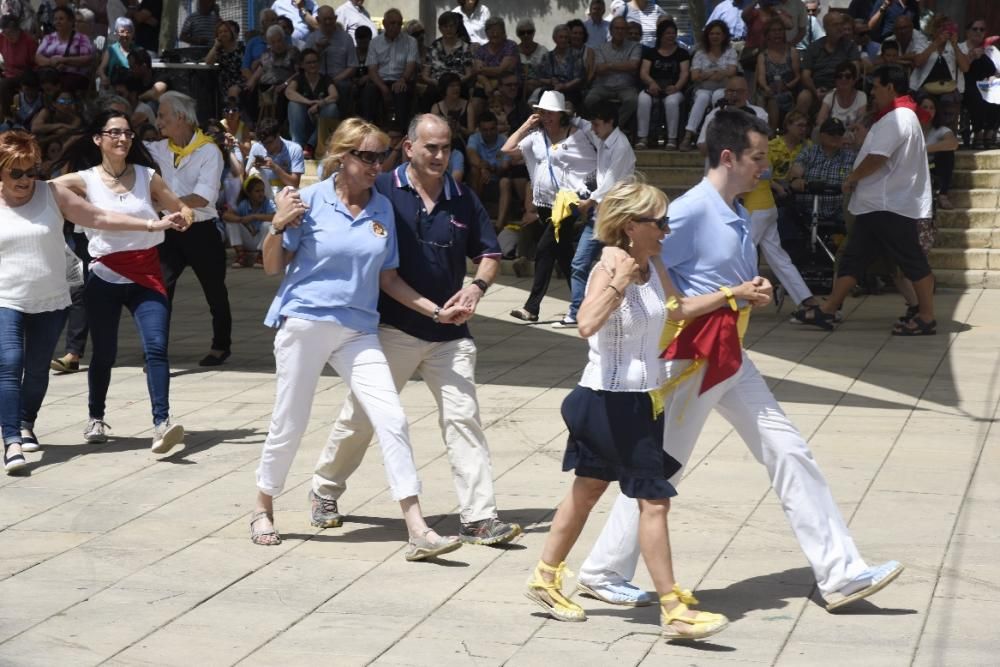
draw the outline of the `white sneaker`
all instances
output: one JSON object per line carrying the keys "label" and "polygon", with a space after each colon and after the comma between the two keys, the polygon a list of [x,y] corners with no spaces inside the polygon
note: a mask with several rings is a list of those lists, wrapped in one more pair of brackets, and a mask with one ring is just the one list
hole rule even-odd
{"label": "white sneaker", "polygon": [[577,322],[575,318],[569,317],[568,315],[559,320],[551,324],[552,328],[573,328],[577,327]]}
{"label": "white sneaker", "polygon": [[826,611],[833,611],[841,607],[869,596],[879,591],[898,577],[904,568],[902,564],[895,560],[891,560],[877,566],[867,568],[864,572],[835,593],[825,596],[827,602]]}
{"label": "white sneaker", "polygon": [[156,454],[161,454],[169,452],[174,446],[183,443],[185,433],[182,425],[178,424],[173,424],[168,420],[154,426],[154,436],[151,451]]}
{"label": "white sneaker", "polygon": [[88,422],[87,426],[84,432],[85,441],[90,444],[106,443],[108,439],[107,432],[112,429],[107,423],[100,419],[90,418]]}

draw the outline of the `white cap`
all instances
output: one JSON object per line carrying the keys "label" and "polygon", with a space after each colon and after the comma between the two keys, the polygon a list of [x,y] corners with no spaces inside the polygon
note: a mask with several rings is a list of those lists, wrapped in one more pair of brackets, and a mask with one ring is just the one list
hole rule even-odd
{"label": "white cap", "polygon": [[543,93],[539,101],[535,106],[535,109],[558,112],[567,112],[564,95],[561,92],[549,90]]}

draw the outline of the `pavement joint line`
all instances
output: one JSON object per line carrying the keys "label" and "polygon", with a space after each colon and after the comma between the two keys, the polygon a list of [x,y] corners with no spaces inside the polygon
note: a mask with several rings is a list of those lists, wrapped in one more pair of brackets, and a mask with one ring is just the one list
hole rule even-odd
{"label": "pavement joint line", "polygon": [[[979,473],[979,466],[995,421],[1000,410],[1000,391],[996,391],[998,372],[1000,361],[995,360],[990,383],[994,390],[996,397],[993,402],[992,419],[980,422],[979,429],[981,434],[978,438],[977,452],[974,460],[970,465],[969,475],[962,494],[962,499],[948,535],[948,539],[943,548],[931,591],[929,604],[922,620],[918,636],[923,636],[926,632],[930,614],[930,609],[937,597],[937,591],[940,585],[944,564],[952,549],[952,541],[958,529],[972,485]],[[919,641],[914,644],[911,655],[910,664],[915,664],[921,645]],[[932,662],[936,664],[946,664],[944,658],[938,654],[938,659]],[[946,615],[942,622],[946,627],[951,621]],[[954,338],[948,346],[949,351],[954,342]],[[1000,190],[998,190],[998,204],[1000,204]],[[982,290],[975,302],[982,298]]]}

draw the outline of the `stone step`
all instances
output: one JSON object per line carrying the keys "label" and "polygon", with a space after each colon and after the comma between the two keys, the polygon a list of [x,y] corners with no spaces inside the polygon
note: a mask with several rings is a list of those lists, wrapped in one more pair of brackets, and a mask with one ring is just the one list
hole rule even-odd
{"label": "stone step", "polygon": [[984,288],[995,289],[1000,288],[1000,271],[994,270],[978,270],[944,269],[934,268],[934,274],[937,285],[942,287],[965,288]]}
{"label": "stone step", "polygon": [[978,169],[974,171],[958,169],[954,171],[953,186],[958,189],[996,188],[1000,188],[1000,170],[992,170]]}
{"label": "stone step", "polygon": [[[937,225],[939,229],[951,228],[956,229],[980,229],[1000,227],[1000,211],[995,208],[956,208],[951,210],[937,209],[936,214]],[[955,191],[951,197],[954,204],[959,192]]]}
{"label": "stone step", "polygon": [[973,228],[969,229],[953,228],[944,228],[938,227],[935,242],[935,248],[960,249],[981,249],[1000,248],[1000,230],[994,229]]}
{"label": "stone step", "polygon": [[1000,169],[1000,150],[978,151],[969,151],[961,150],[956,153],[956,168],[969,170],[974,169]]}
{"label": "stone step", "polygon": [[[952,214],[961,209],[976,209],[993,211],[995,214],[1000,206],[1000,189],[974,188],[972,189],[954,189],[949,192],[949,198],[956,208],[955,211],[949,211],[941,213]],[[997,224],[1000,225],[1000,218],[997,218]]]}
{"label": "stone step", "polygon": [[1000,270],[1000,250],[988,248],[932,248],[929,258],[930,264],[935,270],[942,269],[975,270]]}

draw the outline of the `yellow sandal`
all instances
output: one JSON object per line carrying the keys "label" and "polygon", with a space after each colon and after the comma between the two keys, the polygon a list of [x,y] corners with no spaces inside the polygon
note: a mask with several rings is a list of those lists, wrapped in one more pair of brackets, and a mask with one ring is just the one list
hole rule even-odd
{"label": "yellow sandal", "polygon": [[[675,583],[672,593],[660,597],[662,636],[668,640],[693,640],[706,638],[722,631],[728,627],[729,621],[727,617],[721,614],[700,611],[693,617],[685,616],[692,605],[697,605],[698,601],[689,590],[683,590]],[[690,632],[682,632],[673,626],[675,622],[685,623],[691,627]],[[668,611],[664,605],[675,601],[679,603]]]}
{"label": "yellow sandal", "polygon": [[[568,570],[564,562],[555,567],[539,561],[534,571],[532,579],[528,583],[528,589],[524,595],[541,606],[552,618],[560,621],[573,622],[581,622],[586,620],[586,615],[582,608],[565,597],[562,593],[562,577],[564,573],[568,576],[573,576],[572,572]],[[554,580],[546,581],[542,576],[542,572],[554,574]]]}

